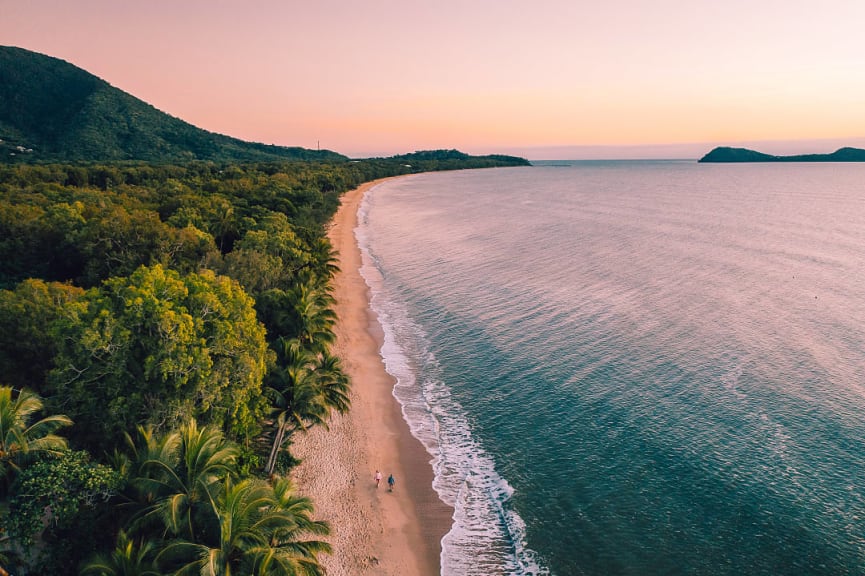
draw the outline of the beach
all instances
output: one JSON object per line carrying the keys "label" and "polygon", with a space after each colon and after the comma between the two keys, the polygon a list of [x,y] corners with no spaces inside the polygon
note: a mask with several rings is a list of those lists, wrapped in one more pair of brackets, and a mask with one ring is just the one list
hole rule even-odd
{"label": "beach", "polygon": [[[380,575],[431,576],[440,574],[441,539],[450,528],[453,510],[440,501],[432,486],[433,474],[429,455],[419,441],[412,436],[392,391],[395,380],[385,371],[381,357],[382,331],[369,305],[369,289],[360,273],[361,255],[354,235],[358,208],[366,191],[381,181],[368,182],[342,196],[341,205],[330,226],[328,235],[338,255],[339,272],[333,281],[337,317],[335,350],[352,382],[350,411],[344,415],[333,415],[328,430],[319,427],[293,438],[292,454],[301,460],[292,475],[300,493],[313,499],[316,518],[330,523],[333,554],[323,556],[323,565],[330,576]],[[395,488],[391,493],[386,484],[390,474],[395,477]],[[377,488],[374,478],[377,469],[383,475],[381,485]]]}

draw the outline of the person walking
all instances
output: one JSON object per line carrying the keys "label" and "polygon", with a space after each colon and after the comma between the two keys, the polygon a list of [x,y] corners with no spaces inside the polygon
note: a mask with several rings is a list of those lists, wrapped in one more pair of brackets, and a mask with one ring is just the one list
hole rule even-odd
{"label": "person walking", "polygon": [[392,492],[395,484],[395,480],[393,474],[390,474],[387,481],[389,487],[389,491]]}
{"label": "person walking", "polygon": [[378,470],[376,470],[374,477],[374,478],[377,490],[379,486],[382,478],[382,473]]}

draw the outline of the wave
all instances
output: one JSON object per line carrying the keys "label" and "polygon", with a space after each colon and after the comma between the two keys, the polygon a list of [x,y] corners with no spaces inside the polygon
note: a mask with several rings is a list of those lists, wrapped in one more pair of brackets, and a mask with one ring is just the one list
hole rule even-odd
{"label": "wave", "polygon": [[443,574],[473,576],[504,574],[531,576],[550,574],[533,551],[525,544],[525,522],[509,504],[515,490],[496,470],[495,461],[474,438],[469,420],[459,403],[452,396],[423,328],[413,321],[408,307],[396,286],[385,282],[372,243],[368,217],[376,185],[367,192],[358,210],[358,224],[355,234],[362,256],[361,274],[371,291],[371,307],[377,315],[384,334],[384,342],[381,352],[386,371],[397,380],[393,391],[413,435],[420,441],[431,456],[434,473],[433,487],[442,501],[454,508],[453,525],[442,541],[441,566]]}

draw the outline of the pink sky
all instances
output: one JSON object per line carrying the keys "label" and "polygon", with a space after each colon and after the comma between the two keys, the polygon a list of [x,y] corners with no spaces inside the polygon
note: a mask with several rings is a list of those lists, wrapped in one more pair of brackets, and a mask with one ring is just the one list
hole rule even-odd
{"label": "pink sky", "polygon": [[829,151],[837,143],[865,144],[865,64],[862,35],[865,7],[863,0],[726,0],[721,3],[697,0],[534,0],[343,1],[333,0],[0,0],[0,42],[62,58],[171,114],[208,130],[265,143],[327,148],[353,156],[387,155],[429,148],[457,148],[471,153],[512,152],[538,158],[569,149],[588,156],[624,154],[651,155],[645,145],[668,145],[664,151],[692,150],[698,156],[705,144],[824,139],[807,151]]}

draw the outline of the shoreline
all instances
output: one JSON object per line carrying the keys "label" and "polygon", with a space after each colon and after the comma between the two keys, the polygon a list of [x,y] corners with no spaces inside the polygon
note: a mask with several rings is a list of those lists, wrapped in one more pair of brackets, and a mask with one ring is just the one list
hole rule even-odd
{"label": "shoreline", "polygon": [[[322,556],[322,564],[330,576],[378,575],[439,576],[441,569],[441,539],[451,529],[453,509],[442,502],[432,487],[433,475],[430,456],[411,432],[403,417],[400,405],[392,393],[395,381],[385,370],[380,353],[384,334],[369,303],[369,289],[360,273],[361,254],[354,235],[358,209],[366,192],[386,179],[366,183],[342,195],[340,206],[329,227],[328,236],[336,252],[340,270],[333,282],[337,319],[333,353],[339,357],[352,382],[350,411],[344,415],[334,414],[326,431],[320,427],[293,438],[292,454],[303,461],[291,473],[300,493],[313,499],[316,518],[330,523],[333,554]],[[397,483],[392,494],[385,485],[389,474],[394,474]],[[373,478],[376,470],[380,470],[384,479],[377,489]]]}

